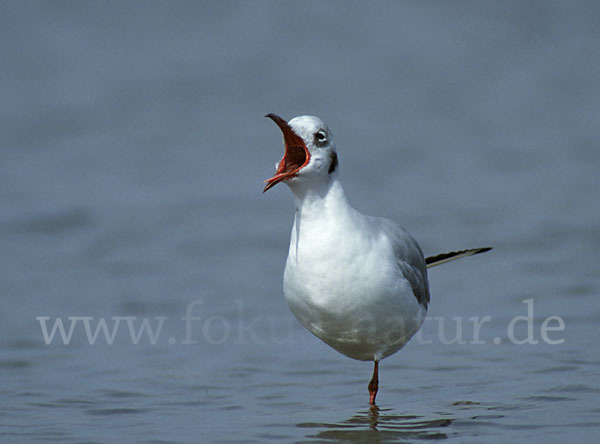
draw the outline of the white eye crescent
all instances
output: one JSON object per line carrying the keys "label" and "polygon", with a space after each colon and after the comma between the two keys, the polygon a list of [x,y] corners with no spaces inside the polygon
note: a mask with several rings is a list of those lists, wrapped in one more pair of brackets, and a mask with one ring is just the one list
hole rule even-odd
{"label": "white eye crescent", "polygon": [[315,144],[319,146],[323,146],[327,141],[327,135],[325,131],[323,130],[319,130],[314,134],[314,138]]}

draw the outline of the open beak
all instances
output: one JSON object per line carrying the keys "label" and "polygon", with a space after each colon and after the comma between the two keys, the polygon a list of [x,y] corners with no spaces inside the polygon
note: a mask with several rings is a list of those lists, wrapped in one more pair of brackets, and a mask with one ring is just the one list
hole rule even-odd
{"label": "open beak", "polygon": [[273,113],[264,116],[271,119],[279,126],[283,134],[285,146],[285,151],[274,176],[265,181],[266,185],[263,192],[267,192],[266,191],[280,182],[294,177],[303,167],[307,165],[310,159],[310,154],[302,138],[295,133],[285,120]]}

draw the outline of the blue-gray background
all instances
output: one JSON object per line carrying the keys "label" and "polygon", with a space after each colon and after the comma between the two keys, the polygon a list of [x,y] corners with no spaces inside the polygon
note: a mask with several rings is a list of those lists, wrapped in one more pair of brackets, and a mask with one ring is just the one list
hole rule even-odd
{"label": "blue-gray background", "polygon": [[[592,1],[446,2],[115,2],[40,2],[3,0],[0,4],[0,395],[0,439],[4,442],[339,442],[392,442],[444,437],[457,442],[567,441],[593,442],[598,435],[600,361],[598,351],[600,124],[600,3]],[[301,329],[288,311],[280,291],[293,210],[291,194],[282,184],[262,196],[262,181],[271,175],[283,151],[278,128],[262,116],[270,111],[288,118],[305,113],[321,116],[335,133],[347,195],[360,211],[396,219],[418,239],[427,254],[491,243],[494,252],[431,270],[432,302],[422,338],[381,364],[380,412],[368,411],[366,387],[372,366],[341,356]],[[110,317],[167,318],[155,346],[145,336],[134,346],[124,323],[110,346],[101,338],[90,346],[80,323],[69,345],[45,344],[38,317],[47,316],[49,329],[57,317],[87,316],[112,322]],[[511,318],[528,314],[525,299],[533,299],[535,344],[513,345],[506,334]],[[472,316],[491,316],[479,334],[485,344],[444,344],[458,333],[452,317],[462,318],[463,338],[472,343]],[[565,343],[550,346],[541,340],[541,325],[548,316],[561,316],[566,328],[548,335]],[[183,317],[193,301],[192,341],[186,345]],[[520,321],[516,336],[527,336],[526,324]]]}

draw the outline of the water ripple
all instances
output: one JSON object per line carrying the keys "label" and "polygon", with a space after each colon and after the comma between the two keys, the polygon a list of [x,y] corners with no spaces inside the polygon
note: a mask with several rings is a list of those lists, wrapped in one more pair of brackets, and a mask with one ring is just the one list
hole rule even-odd
{"label": "water ripple", "polygon": [[301,428],[320,430],[316,434],[307,436],[308,438],[322,440],[326,442],[367,442],[375,439],[379,442],[389,442],[401,439],[439,439],[448,437],[443,429],[451,425],[453,418],[440,418],[428,419],[418,415],[401,415],[388,413],[391,409],[381,409],[374,407],[366,411],[360,412],[348,419],[337,423],[304,422],[296,425]]}

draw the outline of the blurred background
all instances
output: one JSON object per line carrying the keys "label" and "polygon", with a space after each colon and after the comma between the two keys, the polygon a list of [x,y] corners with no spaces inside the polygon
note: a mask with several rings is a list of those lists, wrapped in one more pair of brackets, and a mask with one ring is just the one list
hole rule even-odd
{"label": "blurred background", "polygon": [[[8,1],[0,2],[0,295],[0,416],[0,433],[21,443],[52,438],[61,442],[249,442],[315,440],[363,442],[384,439],[372,429],[373,420],[388,431],[388,441],[452,436],[460,442],[561,437],[591,442],[598,432],[598,306],[600,126],[600,4],[593,1],[539,1],[493,2],[461,1],[302,2]],[[283,152],[280,130],[263,116],[273,111],[287,119],[307,113],[321,117],[334,132],[346,194],[357,210],[397,220],[419,240],[426,254],[491,244],[494,252],[431,270],[431,318],[444,317],[449,330],[452,317],[492,316],[480,335],[488,345],[446,344],[438,340],[439,323],[426,323],[423,333],[433,344],[410,343],[405,350],[383,362],[379,419],[367,411],[366,387],[372,366],[342,357],[301,329],[287,308],[280,289],[293,215],[293,197],[283,184],[262,195],[263,180],[271,176]],[[38,316],[67,321],[68,316],[110,317],[166,318],[157,344],[132,344],[124,323],[111,346],[101,339],[91,346],[79,324],[69,345],[45,344]],[[523,300],[533,298],[537,345],[514,345],[506,342],[509,320],[528,313]],[[547,316],[561,316],[566,328],[549,335],[565,342],[551,347],[541,341],[540,326]],[[187,345],[182,317],[195,300],[193,341]],[[424,434],[414,434],[415,420]]]}

